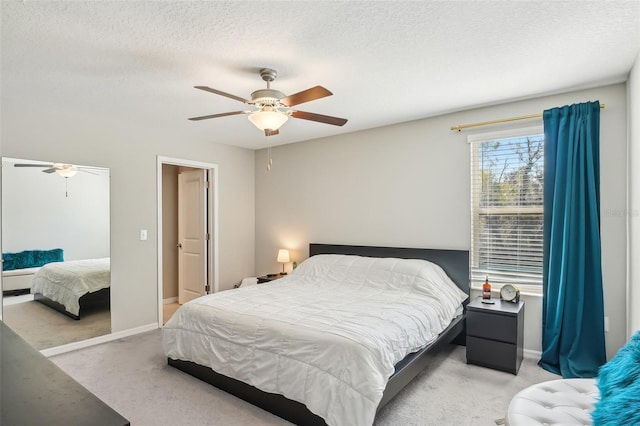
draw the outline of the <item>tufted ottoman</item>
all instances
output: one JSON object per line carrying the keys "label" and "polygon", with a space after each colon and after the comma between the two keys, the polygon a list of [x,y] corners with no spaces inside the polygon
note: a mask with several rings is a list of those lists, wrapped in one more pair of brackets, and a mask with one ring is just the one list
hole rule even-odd
{"label": "tufted ottoman", "polygon": [[537,384],[524,389],[514,396],[509,405],[505,420],[506,425],[513,426],[546,425],[592,425],[591,413],[600,396],[595,379],[561,379]]}

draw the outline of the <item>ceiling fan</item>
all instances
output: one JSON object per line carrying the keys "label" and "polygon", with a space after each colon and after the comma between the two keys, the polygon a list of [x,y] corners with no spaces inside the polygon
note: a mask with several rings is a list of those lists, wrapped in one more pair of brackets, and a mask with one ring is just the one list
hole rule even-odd
{"label": "ceiling fan", "polygon": [[306,90],[287,96],[281,92],[270,88],[270,83],[276,79],[277,73],[274,69],[264,68],[260,70],[260,76],[267,84],[267,88],[254,91],[251,95],[251,100],[246,99],[205,86],[193,86],[198,89],[227,97],[258,108],[252,111],[236,111],[190,118],[188,119],[195,121],[233,115],[248,114],[248,120],[265,133],[265,137],[279,134],[279,129],[290,117],[339,126],[343,126],[348,120],[346,119],[291,109],[293,106],[332,95],[332,92],[321,86],[316,86]]}
{"label": "ceiling fan", "polygon": [[63,177],[68,178],[73,176],[79,171],[92,174],[97,174],[86,170],[88,167],[81,166],[77,166],[69,164],[56,163],[48,165],[44,164],[22,163],[16,163],[13,167],[19,167],[44,168],[42,172],[50,174],[54,172]]}

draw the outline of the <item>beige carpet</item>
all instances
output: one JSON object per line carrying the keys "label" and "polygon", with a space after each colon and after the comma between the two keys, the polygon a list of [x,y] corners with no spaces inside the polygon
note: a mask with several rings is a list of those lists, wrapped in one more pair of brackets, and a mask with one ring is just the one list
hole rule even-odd
{"label": "beige carpet", "polygon": [[5,306],[3,308],[3,321],[11,328],[34,347],[39,350],[50,348],[111,333],[110,316],[110,311],[103,308],[83,311],[80,320],[75,320],[38,302],[31,301]]}
{"label": "beige carpet", "polygon": [[[290,423],[167,365],[161,342],[161,329],[51,357],[52,361],[136,426],[206,426],[210,425],[233,426],[284,426]],[[466,364],[465,347],[447,346],[417,378],[378,413],[373,426],[496,426],[495,420],[503,418],[510,400],[518,391],[536,383],[560,378],[536,366],[536,360],[525,359],[517,376],[511,374]]]}

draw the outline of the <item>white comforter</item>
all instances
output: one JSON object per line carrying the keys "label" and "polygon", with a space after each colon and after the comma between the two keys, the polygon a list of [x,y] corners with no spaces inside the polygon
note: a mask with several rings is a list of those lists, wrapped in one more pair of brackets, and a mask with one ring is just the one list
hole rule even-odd
{"label": "white comforter", "polygon": [[65,306],[66,310],[75,315],[79,315],[79,300],[82,295],[110,287],[110,258],[101,258],[51,263],[47,264],[40,268],[32,280],[31,289],[32,294],[38,293]]}
{"label": "white comforter", "polygon": [[437,265],[421,260],[385,259],[338,255],[318,255],[305,261],[290,275],[272,283],[225,291],[193,300],[182,306],[164,327],[163,340],[165,353],[169,358],[191,361],[211,368],[217,372],[252,385],[264,391],[279,394],[303,403],[313,412],[324,418],[329,425],[368,425],[372,423],[388,379],[394,371],[394,365],[408,354],[422,348],[435,339],[461,311],[461,303],[466,297]]}

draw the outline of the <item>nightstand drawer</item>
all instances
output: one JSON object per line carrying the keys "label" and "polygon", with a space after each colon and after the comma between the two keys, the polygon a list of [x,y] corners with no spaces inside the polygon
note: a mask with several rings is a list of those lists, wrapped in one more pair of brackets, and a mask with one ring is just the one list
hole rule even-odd
{"label": "nightstand drawer", "polygon": [[466,344],[467,363],[478,365],[517,374],[523,358],[522,349],[515,344],[511,344],[497,341],[481,339],[467,335]]}
{"label": "nightstand drawer", "polygon": [[467,335],[472,336],[514,344],[518,343],[518,324],[517,317],[469,310],[467,313]]}

